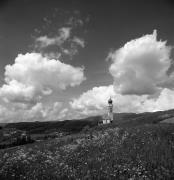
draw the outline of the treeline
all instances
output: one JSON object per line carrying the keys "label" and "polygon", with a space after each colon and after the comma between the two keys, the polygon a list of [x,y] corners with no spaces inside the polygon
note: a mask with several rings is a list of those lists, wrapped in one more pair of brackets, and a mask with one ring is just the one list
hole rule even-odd
{"label": "treeline", "polygon": [[33,143],[34,142],[33,138],[32,140],[30,136],[27,136],[27,138],[25,137],[17,137],[13,142],[6,144],[7,143],[3,144],[0,144],[0,149],[3,149],[12,147],[26,144]]}

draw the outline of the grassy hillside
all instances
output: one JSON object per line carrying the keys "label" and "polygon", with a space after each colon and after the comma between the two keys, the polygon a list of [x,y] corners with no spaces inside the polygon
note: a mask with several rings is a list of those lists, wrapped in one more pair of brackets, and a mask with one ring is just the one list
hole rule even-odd
{"label": "grassy hillside", "polygon": [[134,126],[146,124],[155,124],[160,122],[166,119],[174,117],[174,110],[170,110],[166,111],[162,111],[152,112],[147,112],[138,114],[132,113],[126,113],[114,114],[114,123],[115,123],[120,126]]}
{"label": "grassy hillside", "polygon": [[129,127],[119,128],[115,126],[102,126],[91,129],[85,133],[81,133],[74,135],[56,139],[44,141],[37,143],[12,148],[0,151],[0,180],[7,179],[53,179],[174,179],[174,126],[166,124],[157,124],[155,125],[145,125],[132,128]]}
{"label": "grassy hillside", "polygon": [[90,117],[82,121],[47,122],[43,123],[36,122],[34,123],[22,123],[8,124],[3,128],[13,128],[21,131],[25,130],[36,133],[46,133],[51,131],[64,130],[70,133],[63,136],[34,143],[0,150],[0,180],[27,179],[27,180],[68,179],[121,179],[138,180],[143,179],[148,180],[155,179],[174,179],[174,124],[162,123],[165,119],[172,118],[174,115],[174,110],[152,113],[132,114],[115,114],[115,120],[113,124],[97,126],[96,125],[100,118],[99,116],[95,117]]}

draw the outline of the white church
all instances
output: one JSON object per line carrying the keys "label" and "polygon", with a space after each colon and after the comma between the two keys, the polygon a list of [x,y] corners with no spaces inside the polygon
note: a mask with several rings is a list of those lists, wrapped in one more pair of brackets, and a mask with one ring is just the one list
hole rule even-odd
{"label": "white church", "polygon": [[113,99],[112,101],[111,96],[108,101],[108,106],[107,113],[103,115],[102,120],[102,124],[108,124],[113,122]]}

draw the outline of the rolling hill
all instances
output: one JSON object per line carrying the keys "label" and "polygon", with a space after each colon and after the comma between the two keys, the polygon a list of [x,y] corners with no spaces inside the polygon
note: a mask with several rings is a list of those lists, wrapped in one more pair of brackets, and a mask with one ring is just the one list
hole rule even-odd
{"label": "rolling hill", "polygon": [[[37,140],[38,136],[47,136],[50,138],[42,138],[41,141],[36,141],[32,143],[0,150],[0,180],[25,179],[33,180],[38,179],[43,179],[45,180],[52,179],[115,179],[122,180],[127,179],[132,180],[141,179],[145,180],[154,179],[174,179],[174,123],[166,123],[167,118],[171,120],[168,122],[173,122],[174,114],[174,110],[169,110],[150,113],[140,113],[142,114],[126,113],[114,114],[114,121],[112,124],[104,125],[97,125],[101,118],[100,116],[91,117],[81,120],[77,120],[57,122],[39,122],[15,123],[7,124],[2,128],[1,133],[6,129],[21,131],[27,131]],[[60,135],[63,131],[64,133]]]}

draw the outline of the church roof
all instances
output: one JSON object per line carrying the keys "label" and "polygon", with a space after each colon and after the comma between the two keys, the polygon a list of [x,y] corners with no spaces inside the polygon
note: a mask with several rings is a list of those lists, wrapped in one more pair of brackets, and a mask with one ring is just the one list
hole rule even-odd
{"label": "church roof", "polygon": [[109,98],[108,103],[111,104],[113,103],[111,102],[113,102],[111,98]]}

